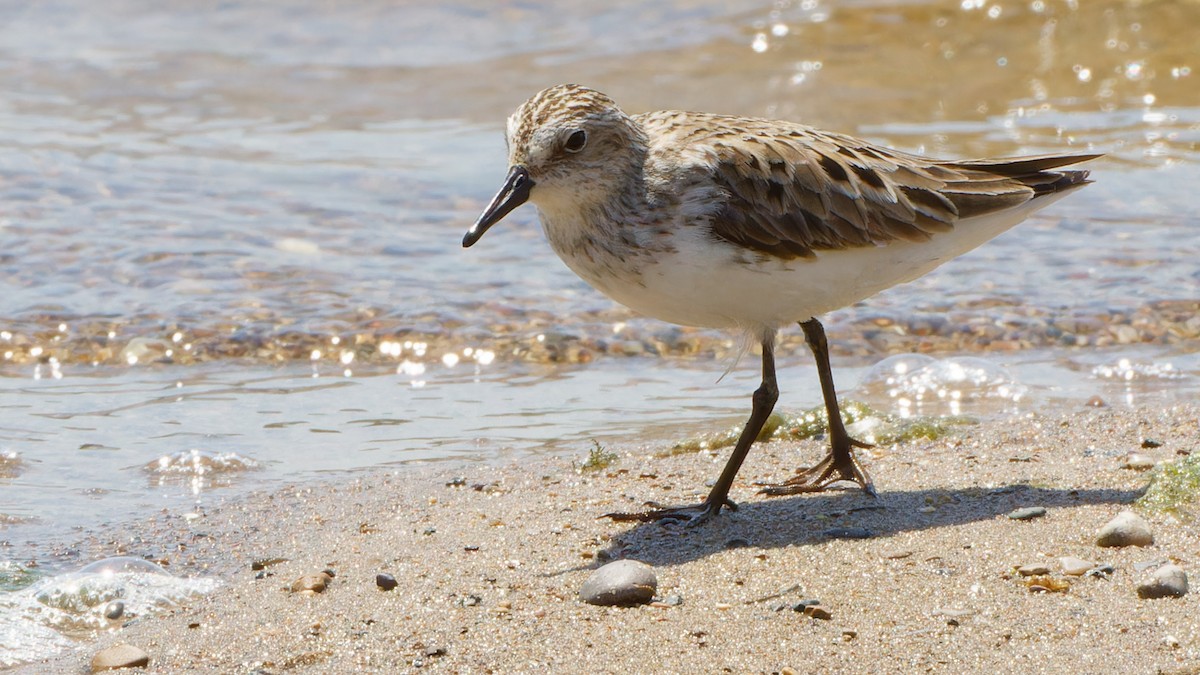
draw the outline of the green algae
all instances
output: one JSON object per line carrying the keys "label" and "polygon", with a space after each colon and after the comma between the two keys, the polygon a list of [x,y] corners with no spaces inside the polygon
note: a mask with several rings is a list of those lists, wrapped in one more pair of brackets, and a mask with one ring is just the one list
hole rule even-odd
{"label": "green algae", "polygon": [[586,472],[603,470],[615,464],[619,459],[617,454],[606,450],[598,441],[592,440],[593,446],[589,453],[588,457],[579,468],[580,471]]}
{"label": "green algae", "polygon": [[[841,403],[842,417],[851,435],[865,442],[877,445],[888,445],[916,440],[935,440],[948,434],[954,427],[977,423],[974,419],[962,416],[905,418],[880,412],[859,401],[848,400]],[[828,419],[824,406],[818,406],[796,414],[772,413],[755,441],[762,442],[770,440],[801,440],[813,438],[826,433]],[[660,456],[670,456],[697,452],[703,450],[721,449],[735,445],[742,429],[740,425],[724,431],[681,440]]]}
{"label": "green algae", "polygon": [[1152,473],[1146,492],[1134,503],[1144,511],[1171,514],[1186,522],[1194,522],[1200,513],[1200,454],[1194,453],[1178,461],[1161,464]]}

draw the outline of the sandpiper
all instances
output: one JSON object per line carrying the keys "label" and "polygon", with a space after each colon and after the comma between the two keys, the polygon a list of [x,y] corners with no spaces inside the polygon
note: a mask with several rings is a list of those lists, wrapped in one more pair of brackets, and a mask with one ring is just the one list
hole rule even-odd
{"label": "sandpiper", "polygon": [[830,452],[820,463],[762,491],[773,496],[818,491],[839,480],[853,481],[872,495],[875,489],[853,450],[869,446],[850,437],[840,415],[824,331],[817,317],[918,277],[997,236],[1036,212],[1088,183],[1088,172],[1055,170],[1100,156],[1093,154],[1049,155],[973,160],[936,160],[791,122],[677,111],[626,115],[606,94],[570,83],[545,89],[528,100],[507,120],[507,138],[510,168],[503,186],[464,237],[463,247],[470,247],[509,212],[528,201],[536,206],[550,246],[576,274],[607,296],[640,313],[676,324],[746,331],[762,345],[762,381],[752,398],[752,412],[724,469],[703,503],[607,516],[620,520],[686,520],[696,525],[735,505],[728,496],[735,476],[778,399],[773,347],[777,331],[788,323],[799,322],[816,362],[829,426]]}

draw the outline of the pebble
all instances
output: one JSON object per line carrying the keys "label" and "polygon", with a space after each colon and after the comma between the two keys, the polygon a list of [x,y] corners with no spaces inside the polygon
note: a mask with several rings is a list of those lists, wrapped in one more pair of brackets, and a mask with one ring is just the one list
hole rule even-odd
{"label": "pebble", "polygon": [[825,530],[822,534],[826,537],[834,539],[865,539],[870,538],[874,535],[869,529],[861,527],[839,527]]}
{"label": "pebble", "polygon": [[100,651],[93,658],[91,664],[92,672],[97,672],[128,668],[141,668],[149,665],[149,655],[139,648],[126,644],[121,644],[110,647]]}
{"label": "pebble", "polygon": [[1096,563],[1069,556],[1059,557],[1059,562],[1065,575],[1072,576],[1081,576],[1096,567]]}
{"label": "pebble", "polygon": [[815,619],[828,620],[832,618],[831,612],[826,608],[820,605],[810,605],[804,608],[803,612],[805,615]]}
{"label": "pebble", "polygon": [[633,560],[619,560],[607,564],[594,571],[580,588],[579,597],[585,603],[604,606],[627,606],[646,603],[651,601],[657,589],[657,579],[652,566]]}
{"label": "pebble", "polygon": [[1007,515],[1008,518],[1015,520],[1029,520],[1044,516],[1046,515],[1047,511],[1044,507],[1027,507],[1014,510]]}
{"label": "pebble", "polygon": [[1156,463],[1153,459],[1140,453],[1132,452],[1126,456],[1123,468],[1138,471],[1145,471],[1154,467]]}
{"label": "pebble", "polygon": [[385,573],[376,574],[375,580],[377,587],[385,591],[390,591],[398,586],[398,582],[393,575]]}
{"label": "pebble", "polygon": [[1154,599],[1168,597],[1182,597],[1188,593],[1188,582],[1186,574],[1178,565],[1168,564],[1156,569],[1147,580],[1138,585],[1137,590],[1138,597],[1144,599]]}
{"label": "pebble", "polygon": [[1133,512],[1126,510],[1121,512],[1105,525],[1098,533],[1096,544],[1101,547],[1149,546],[1153,544],[1154,540],[1149,524],[1142,518]]}
{"label": "pebble", "polygon": [[332,579],[332,575],[324,571],[316,574],[307,574],[300,577],[292,583],[291,588],[292,592],[308,595],[314,595],[323,592],[327,587],[328,582]]}
{"label": "pebble", "polygon": [[1027,576],[1046,575],[1050,573],[1050,569],[1046,564],[1040,563],[1021,566],[1017,569],[1018,573],[1023,576]]}
{"label": "pebble", "polygon": [[107,604],[104,609],[104,616],[110,620],[116,620],[123,616],[125,610],[125,606],[123,602],[119,600],[114,600]]}

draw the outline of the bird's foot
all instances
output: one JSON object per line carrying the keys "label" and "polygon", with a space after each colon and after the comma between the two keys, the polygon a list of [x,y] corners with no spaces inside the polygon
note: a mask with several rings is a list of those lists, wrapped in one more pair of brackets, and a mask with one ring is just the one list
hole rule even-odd
{"label": "bird's foot", "polygon": [[874,446],[847,437],[847,442],[842,448],[833,450],[817,464],[801,471],[798,475],[782,483],[774,484],[764,484],[759,493],[771,496],[780,496],[823,491],[833,483],[844,480],[856,483],[872,497],[878,496],[867,473],[853,452],[852,447],[869,448]]}
{"label": "bird's foot", "polygon": [[[711,496],[699,504],[679,507],[654,508],[648,511],[629,513],[622,512],[603,514],[600,518],[608,518],[620,522],[650,522],[654,521],[677,522],[682,522],[688,527],[695,527],[703,524],[719,514],[723,507],[735,512],[738,508],[735,503],[727,498],[713,500]],[[656,507],[656,504],[648,503],[652,507]]]}

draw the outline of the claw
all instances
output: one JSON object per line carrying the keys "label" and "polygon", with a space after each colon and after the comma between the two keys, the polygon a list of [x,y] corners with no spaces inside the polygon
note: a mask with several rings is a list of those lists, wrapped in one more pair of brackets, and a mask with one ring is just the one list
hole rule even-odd
{"label": "claw", "polygon": [[619,522],[651,522],[655,521],[684,522],[686,527],[694,527],[704,524],[720,513],[721,508],[727,508],[732,511],[736,511],[738,507],[734,502],[726,498],[715,504],[710,503],[707,499],[699,504],[690,506],[662,508],[654,509],[648,511],[631,513],[619,512],[604,514],[599,518],[607,518]]}
{"label": "claw", "polygon": [[[831,484],[844,480],[856,483],[868,494],[874,497],[878,496],[868,475],[852,451],[848,449],[843,452],[832,451],[817,464],[803,471],[798,475],[782,483],[774,484],[766,484],[759,493],[771,496],[780,496],[823,491]],[[852,439],[848,439],[850,447],[869,448],[874,446]]]}

